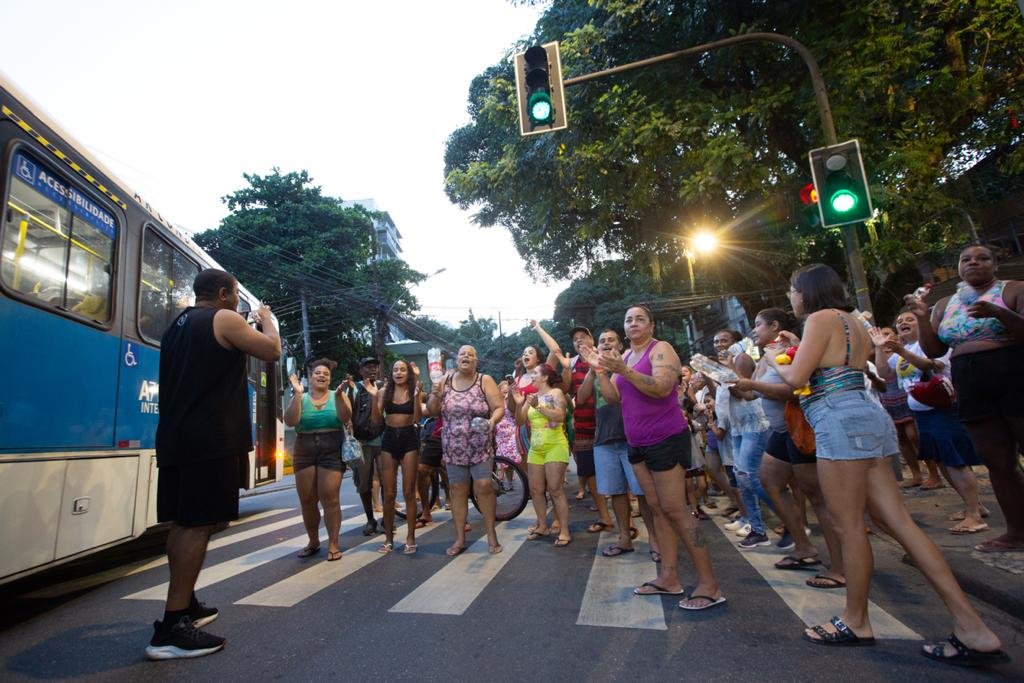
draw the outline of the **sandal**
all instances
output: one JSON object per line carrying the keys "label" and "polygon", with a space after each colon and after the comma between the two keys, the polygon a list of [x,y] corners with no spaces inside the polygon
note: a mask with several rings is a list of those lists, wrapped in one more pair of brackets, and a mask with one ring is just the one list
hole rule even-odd
{"label": "sandal", "polygon": [[662,557],[660,552],[652,549],[649,553],[651,560],[657,563],[661,563]]}
{"label": "sandal", "polygon": [[1019,552],[1024,551],[1024,543],[1016,543],[995,538],[985,541],[974,546],[975,551],[986,553],[1009,552]]}
{"label": "sandal", "polygon": [[419,529],[424,527],[431,522],[430,521],[420,518],[415,519],[415,529]]}
{"label": "sandal", "polygon": [[466,550],[466,546],[457,546],[459,547],[453,546],[448,548],[445,552],[447,556],[451,557],[455,557],[461,554]]}
{"label": "sandal", "polygon": [[417,552],[417,544],[410,544],[406,543],[404,547],[402,552],[406,555],[411,555]]}
{"label": "sandal", "polygon": [[342,552],[339,548],[339,550],[328,551],[327,561],[336,561],[342,559]]}
{"label": "sandal", "polygon": [[773,565],[775,568],[781,570],[796,570],[809,569],[818,566],[822,564],[821,560],[816,556],[800,558],[791,555],[787,555],[781,560]]}
{"label": "sandal", "polygon": [[541,539],[546,537],[550,534],[550,530],[546,530],[542,532],[538,530],[534,530],[529,533],[526,538],[527,541],[533,541]]}
{"label": "sandal", "polygon": [[500,553],[504,550],[502,545],[499,544],[495,545],[489,545],[489,552],[492,556]]}
{"label": "sandal", "polygon": [[309,557],[318,553],[320,549],[319,545],[315,546],[308,546],[303,549],[297,553],[297,557],[302,558]]}
{"label": "sandal", "polygon": [[989,525],[983,522],[982,524],[971,526],[973,525],[958,524],[948,530],[953,534],[958,535],[967,535],[981,532],[989,529]]}
{"label": "sandal", "polygon": [[[822,625],[817,625],[805,630],[803,634],[803,639],[818,645],[841,646],[867,646],[875,644],[875,637],[859,637],[846,625],[840,617],[833,617],[830,622],[836,631],[827,631]],[[809,631],[813,631],[818,637],[809,636]]]}
{"label": "sandal", "polygon": [[838,579],[819,574],[814,577],[806,580],[805,583],[809,587],[821,589],[830,589],[845,588],[846,584],[845,579],[841,581]]}
{"label": "sandal", "polygon": [[572,539],[565,539],[559,538],[554,541],[553,546],[556,547],[564,547],[569,545]]}
{"label": "sandal", "polygon": [[[956,666],[971,667],[986,666],[1008,662],[1010,658],[1006,653],[1001,650],[985,652],[975,650],[967,646],[958,639],[955,634],[951,634],[946,641],[940,641],[923,645],[921,653],[931,659],[951,664]],[[945,655],[945,643],[951,644],[957,654],[950,656]]]}
{"label": "sandal", "polygon": [[615,525],[604,523],[599,520],[593,523],[586,529],[588,533],[599,533],[606,530],[612,530]]}
{"label": "sandal", "polygon": [[624,554],[636,552],[634,548],[624,548],[618,545],[613,545],[602,550],[602,555],[609,558],[616,557]]}
{"label": "sandal", "polygon": [[386,542],[378,548],[378,553],[383,554],[390,554],[393,550],[393,543],[389,542]]}

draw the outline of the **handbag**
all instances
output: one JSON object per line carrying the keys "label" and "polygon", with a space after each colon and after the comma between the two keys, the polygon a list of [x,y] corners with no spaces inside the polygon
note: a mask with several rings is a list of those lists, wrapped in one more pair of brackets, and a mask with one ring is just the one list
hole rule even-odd
{"label": "handbag", "polygon": [[912,386],[909,391],[910,396],[922,404],[940,410],[949,410],[953,408],[955,401],[955,390],[950,379],[944,375],[927,372],[922,374],[921,380]]}
{"label": "handbag", "polygon": [[346,463],[351,463],[362,458],[363,454],[361,445],[353,436],[347,426],[344,430],[344,436],[341,450],[342,460]]}
{"label": "handbag", "polygon": [[800,452],[806,455],[814,454],[816,448],[816,441],[814,431],[808,422],[804,413],[799,404],[793,401],[787,401],[785,406],[784,417],[790,437]]}

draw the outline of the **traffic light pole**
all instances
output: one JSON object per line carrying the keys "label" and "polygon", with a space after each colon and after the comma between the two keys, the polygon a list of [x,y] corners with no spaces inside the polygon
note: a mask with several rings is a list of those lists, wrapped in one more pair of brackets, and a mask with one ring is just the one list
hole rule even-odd
{"label": "traffic light pole", "polygon": [[[735,45],[757,42],[770,42],[782,44],[794,50],[803,60],[808,69],[827,146],[837,145],[838,141],[824,81],[816,60],[806,46],[789,36],[767,32],[755,32],[732,37],[708,43],[564,80],[563,87],[569,87],[608,76],[696,54],[700,54]],[[851,276],[854,284],[858,307],[862,311],[871,311],[870,298],[855,223],[842,226],[844,242]]]}

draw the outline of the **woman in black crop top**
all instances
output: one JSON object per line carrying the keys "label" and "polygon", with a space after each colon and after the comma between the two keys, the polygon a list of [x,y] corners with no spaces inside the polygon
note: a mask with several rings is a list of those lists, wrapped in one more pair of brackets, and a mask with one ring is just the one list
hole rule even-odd
{"label": "woman in black crop top", "polygon": [[418,425],[421,417],[422,400],[419,379],[419,370],[415,364],[401,359],[394,363],[391,375],[383,389],[379,391],[375,397],[373,414],[376,421],[383,419],[384,423],[381,446],[381,482],[383,493],[383,518],[386,540],[379,550],[384,555],[393,551],[395,509],[398,467],[402,468],[403,494],[409,521],[403,554],[414,554],[417,549],[415,534],[416,489],[419,445]]}

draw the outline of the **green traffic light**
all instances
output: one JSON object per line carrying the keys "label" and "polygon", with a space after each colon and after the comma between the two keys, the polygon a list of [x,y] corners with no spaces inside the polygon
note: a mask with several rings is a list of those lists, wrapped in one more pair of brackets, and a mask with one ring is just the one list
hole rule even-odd
{"label": "green traffic light", "polygon": [[848,213],[857,207],[858,201],[856,194],[846,189],[842,189],[833,193],[830,199],[830,203],[833,210],[841,214]]}
{"label": "green traffic light", "polygon": [[550,96],[547,92],[541,91],[537,91],[530,95],[528,105],[530,117],[534,124],[546,124],[550,123],[553,117],[553,109]]}

